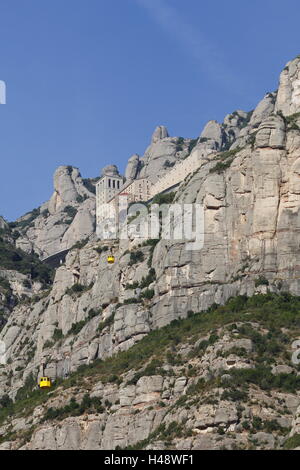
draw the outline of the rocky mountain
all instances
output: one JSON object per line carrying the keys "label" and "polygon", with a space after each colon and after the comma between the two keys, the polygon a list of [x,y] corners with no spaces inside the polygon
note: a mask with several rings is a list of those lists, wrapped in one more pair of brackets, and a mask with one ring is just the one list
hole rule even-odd
{"label": "rocky mountain", "polygon": [[37,209],[36,209],[17,220],[14,226],[15,230],[20,234],[16,242],[17,247],[28,253],[35,252],[43,259],[48,257],[56,253],[70,248],[77,242],[90,236],[95,230],[95,187],[92,180],[83,180],[78,169],[68,166],[61,166],[56,171],[54,175],[54,192],[50,200]]}
{"label": "rocky mountain", "polygon": [[[186,449],[257,448],[294,448],[300,445],[299,417],[300,389],[298,366],[292,361],[292,342],[299,337],[299,234],[300,182],[299,176],[300,122],[299,81],[300,77],[300,57],[287,64],[281,75],[278,91],[266,95],[253,112],[237,111],[225,117],[224,122],[209,121],[197,140],[170,137],[165,126],[157,128],[143,158],[135,155],[129,159],[125,175],[127,180],[147,176],[153,181],[191,154],[198,154],[199,169],[185,179],[176,192],[174,201],[180,203],[198,203],[204,206],[204,247],[197,251],[187,250],[185,240],[145,240],[99,241],[94,237],[93,221],[95,197],[77,171],[69,166],[57,169],[54,183],[55,191],[50,201],[38,210],[18,220],[12,228],[17,246],[28,252],[33,250],[43,257],[70,247],[65,263],[56,270],[52,285],[42,290],[38,298],[25,299],[15,306],[0,334],[0,339],[6,346],[6,365],[0,369],[0,388],[2,397],[0,413],[1,448],[51,449],[170,448]],[[49,393],[36,390],[36,382],[43,371],[55,380],[55,387]],[[109,249],[114,249],[116,262],[109,267],[106,258]]]}
{"label": "rocky mountain", "polygon": [[28,254],[15,247],[15,241],[18,234],[10,230],[9,225],[3,220],[3,224],[0,230],[0,324],[0,328],[4,326],[10,314],[18,303],[33,298],[37,298],[39,293],[44,289],[49,287],[52,283],[53,273],[50,267],[41,263],[37,255],[32,254]]}

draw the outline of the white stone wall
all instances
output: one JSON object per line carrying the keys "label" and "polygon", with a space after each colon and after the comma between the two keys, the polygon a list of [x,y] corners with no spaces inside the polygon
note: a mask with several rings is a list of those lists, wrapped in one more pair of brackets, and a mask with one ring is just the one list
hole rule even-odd
{"label": "white stone wall", "polygon": [[[120,192],[107,198],[108,194],[109,193],[98,190],[98,184],[97,187],[97,207],[96,211],[97,217],[97,225],[107,219],[110,204],[116,207],[118,204],[119,197],[124,191],[128,196],[128,203],[135,201],[146,201],[169,188],[180,183],[190,174],[197,170],[200,166],[202,157],[205,156],[201,150],[195,149],[189,157],[179,163],[153,185],[151,184],[147,178],[143,178],[135,180]],[[103,197],[105,197],[105,202],[103,203]]]}
{"label": "white stone wall", "polygon": [[190,156],[181,162],[176,164],[165,176],[157,181],[151,188],[151,196],[153,197],[158,194],[164,191],[170,187],[179,183],[183,181],[188,174],[192,173],[199,168],[201,156],[200,152],[196,149]]}

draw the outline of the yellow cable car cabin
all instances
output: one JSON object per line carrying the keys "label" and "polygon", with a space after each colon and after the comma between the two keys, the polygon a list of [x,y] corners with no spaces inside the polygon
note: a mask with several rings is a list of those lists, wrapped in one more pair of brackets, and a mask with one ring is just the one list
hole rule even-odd
{"label": "yellow cable car cabin", "polygon": [[44,388],[51,388],[52,384],[51,385],[51,381],[49,377],[41,377],[39,385],[39,387],[43,389]]}
{"label": "yellow cable car cabin", "polygon": [[109,255],[107,258],[108,265],[109,264],[114,264],[115,260],[115,257],[113,255]]}

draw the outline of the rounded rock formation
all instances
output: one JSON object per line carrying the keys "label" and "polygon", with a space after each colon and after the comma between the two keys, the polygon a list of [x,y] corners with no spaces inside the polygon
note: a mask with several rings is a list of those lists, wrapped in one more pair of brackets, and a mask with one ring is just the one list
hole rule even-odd
{"label": "rounded rock formation", "polygon": [[166,127],[164,126],[157,126],[153,134],[151,142],[152,144],[157,142],[165,138],[169,137],[168,131]]}
{"label": "rounded rock formation", "polygon": [[119,176],[119,172],[117,166],[115,165],[108,165],[104,167],[101,172],[101,176],[107,175],[110,176]]}
{"label": "rounded rock formation", "polygon": [[127,166],[125,171],[125,175],[126,181],[131,181],[135,179],[137,174],[138,169],[140,160],[139,155],[135,154],[129,158]]}

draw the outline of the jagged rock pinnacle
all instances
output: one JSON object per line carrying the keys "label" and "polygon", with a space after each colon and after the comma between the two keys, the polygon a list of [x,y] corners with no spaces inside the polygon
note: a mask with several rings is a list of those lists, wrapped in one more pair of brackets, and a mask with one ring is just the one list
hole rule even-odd
{"label": "jagged rock pinnacle", "polygon": [[151,142],[152,144],[157,142],[169,136],[167,128],[164,126],[157,126],[152,136]]}

